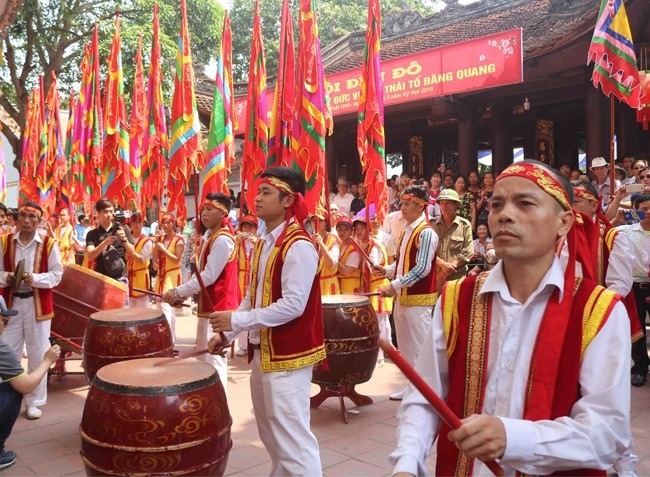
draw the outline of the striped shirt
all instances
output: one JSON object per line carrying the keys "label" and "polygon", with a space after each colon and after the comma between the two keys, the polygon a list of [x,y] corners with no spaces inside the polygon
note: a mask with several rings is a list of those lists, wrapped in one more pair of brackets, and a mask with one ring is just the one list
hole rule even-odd
{"label": "striped shirt", "polygon": [[[422,215],[421,217],[404,227],[403,236],[399,248],[399,260],[386,268],[386,275],[390,277],[395,277],[391,284],[395,290],[399,290],[405,287],[411,286],[428,275],[431,269],[433,259],[438,243],[438,238],[434,231],[428,227],[423,230],[420,235],[420,243],[415,245],[419,248],[416,255],[416,262],[411,270],[405,271],[404,267],[407,245],[416,227],[425,219]],[[396,268],[399,261],[399,269]]]}

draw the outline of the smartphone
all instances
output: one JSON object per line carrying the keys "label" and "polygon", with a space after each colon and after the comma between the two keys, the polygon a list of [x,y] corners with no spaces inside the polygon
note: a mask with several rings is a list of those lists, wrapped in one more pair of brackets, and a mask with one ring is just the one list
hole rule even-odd
{"label": "smartphone", "polygon": [[624,212],[624,219],[627,221],[637,221],[644,220],[645,218],[645,213],[644,211],[636,210],[628,210]]}
{"label": "smartphone", "polygon": [[646,185],[642,184],[627,184],[625,188],[627,193],[632,193],[643,192]]}

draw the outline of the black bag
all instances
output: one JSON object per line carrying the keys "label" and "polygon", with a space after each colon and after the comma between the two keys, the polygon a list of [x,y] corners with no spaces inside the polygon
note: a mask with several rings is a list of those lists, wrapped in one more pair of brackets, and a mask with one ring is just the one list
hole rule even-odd
{"label": "black bag", "polygon": [[121,257],[117,249],[113,245],[109,245],[105,251],[101,254],[105,271],[109,277],[117,279],[123,277],[125,274],[126,269],[126,265],[124,261]]}

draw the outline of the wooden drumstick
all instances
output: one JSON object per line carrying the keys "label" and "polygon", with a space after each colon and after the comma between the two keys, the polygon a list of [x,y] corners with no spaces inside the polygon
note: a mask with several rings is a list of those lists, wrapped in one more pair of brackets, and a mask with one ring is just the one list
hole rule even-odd
{"label": "wooden drumstick", "polygon": [[[424,380],[417,372],[401,355],[391,344],[384,340],[379,340],[379,345],[388,356],[425,398],[444,421],[453,429],[459,428],[462,424],[460,420],[448,406]],[[497,476],[504,476],[504,470],[496,461],[483,462],[493,474]]]}
{"label": "wooden drumstick", "polygon": [[[201,290],[210,310],[214,310],[214,306],[210,296],[204,283],[201,276],[196,263],[192,261],[190,264],[191,270],[196,278]],[[228,341],[225,336],[224,332],[219,332],[219,335],[223,343],[227,343]]]}
{"label": "wooden drumstick", "polygon": [[[144,289],[133,287],[132,289],[133,291],[145,294],[159,298],[162,298],[163,295],[158,293],[154,292]],[[183,303],[181,304],[175,305],[175,307],[191,307],[191,305]]]}
{"label": "wooden drumstick", "polygon": [[370,267],[374,267],[375,266],[371,259],[354,239],[352,239],[351,242],[353,246],[359,253],[368,263]]}
{"label": "wooden drumstick", "polygon": [[175,357],[175,358],[162,361],[156,361],[152,366],[161,366],[166,365],[172,363],[178,362],[178,361],[194,357],[209,353],[209,349],[204,349],[192,352],[179,356]]}

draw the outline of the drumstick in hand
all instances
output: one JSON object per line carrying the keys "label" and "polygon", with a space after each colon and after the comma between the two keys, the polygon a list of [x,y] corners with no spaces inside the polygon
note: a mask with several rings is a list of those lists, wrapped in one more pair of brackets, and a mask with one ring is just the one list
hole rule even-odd
{"label": "drumstick in hand", "polygon": [[[195,262],[190,262],[190,267],[192,272],[196,278],[199,285],[201,289],[201,292],[208,305],[209,310],[214,310],[214,306],[210,296],[204,283],[197,266]],[[224,332],[220,332],[219,335],[223,343],[227,343],[228,341],[225,336]]]}
{"label": "drumstick in hand", "polygon": [[[448,406],[424,380],[410,364],[402,357],[400,353],[396,350],[386,341],[380,339],[379,344],[383,351],[404,374],[430,404],[433,408],[448,425],[453,429],[459,428],[462,424],[460,420]],[[504,476],[504,470],[496,461],[483,462],[493,474],[497,476]]]}

